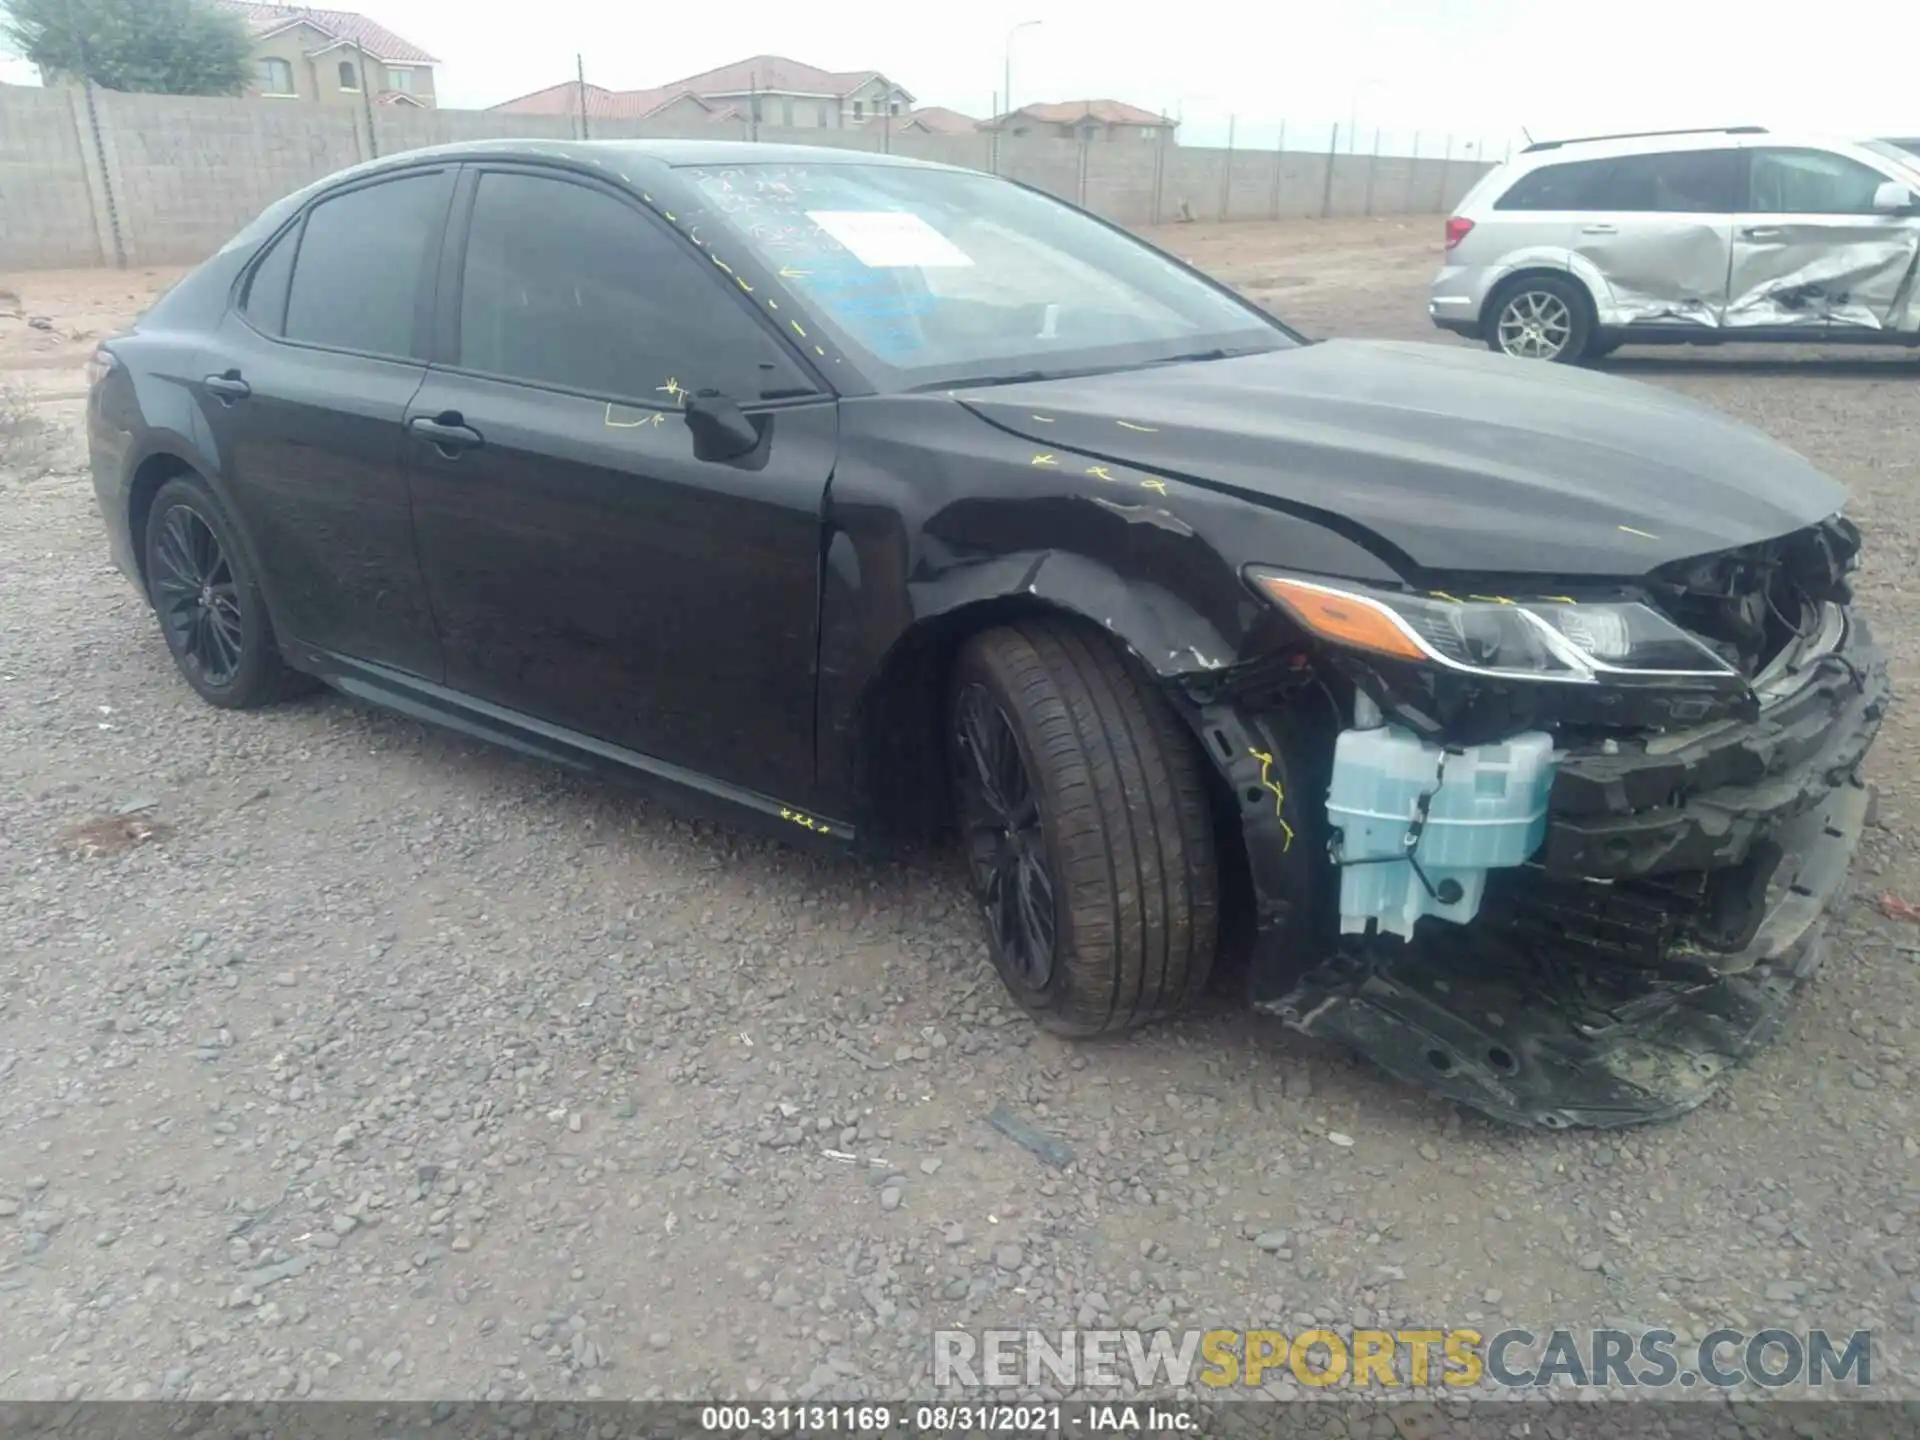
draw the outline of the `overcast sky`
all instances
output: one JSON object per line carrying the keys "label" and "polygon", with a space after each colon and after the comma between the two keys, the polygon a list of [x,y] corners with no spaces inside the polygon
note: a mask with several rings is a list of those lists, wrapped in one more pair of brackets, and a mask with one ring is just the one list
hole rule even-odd
{"label": "overcast sky", "polygon": [[614,88],[651,86],[755,53],[778,53],[834,70],[880,69],[927,103],[985,115],[1001,82],[1009,27],[1036,18],[1012,40],[1014,103],[1107,96],[1182,115],[1189,143],[1220,143],[1231,113],[1240,145],[1271,146],[1284,119],[1296,143],[1324,143],[1328,126],[1358,120],[1363,149],[1380,126],[1399,147],[1420,130],[1423,152],[1446,134],[1483,137],[1490,152],[1525,126],[1534,136],[1731,122],[1811,127],[1848,134],[1920,134],[1920,100],[1910,73],[1920,52],[1920,5],[1913,0],[1851,0],[1814,13],[1738,0],[1617,0],[1580,7],[1549,0],[1227,0],[1155,7],[1132,0],[982,0],[972,4],[798,5],[760,0],[662,6],[583,0],[361,0],[366,12],[438,57],[441,104],[477,108],[571,77],[577,50],[591,81]]}

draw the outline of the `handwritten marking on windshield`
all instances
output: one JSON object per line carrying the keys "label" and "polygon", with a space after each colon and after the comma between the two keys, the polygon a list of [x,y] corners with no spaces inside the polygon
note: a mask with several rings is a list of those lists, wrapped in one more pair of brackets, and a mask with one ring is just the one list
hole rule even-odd
{"label": "handwritten marking on windshield", "polygon": [[656,411],[640,419],[628,421],[614,419],[614,404],[610,402],[606,405],[605,425],[611,428],[639,428],[651,425],[657,427],[665,421],[664,414]]}
{"label": "handwritten marking on windshield", "polygon": [[778,272],[779,276],[788,279],[805,278],[812,273],[784,265]]}
{"label": "handwritten marking on windshield", "polygon": [[1047,424],[1055,423],[1052,417],[1046,417],[1035,414],[1030,417],[1033,422]]}
{"label": "handwritten marking on windshield", "polygon": [[1106,465],[1094,465],[1087,467],[1085,473],[1107,482],[1114,482],[1114,478],[1110,473]]}
{"label": "handwritten marking on windshield", "polygon": [[798,321],[789,320],[791,327],[800,335],[805,338],[807,333],[801,326]]}
{"label": "handwritten marking on windshield", "polygon": [[1120,427],[1143,433],[1157,433],[1156,427],[1149,427],[1122,420],[1115,421]]}
{"label": "handwritten marking on windshield", "polygon": [[1033,456],[1031,463],[1033,466],[1048,467],[1056,467],[1058,462],[1052,453],[1040,453]]}
{"label": "handwritten marking on windshield", "polygon": [[1169,493],[1165,481],[1156,478],[1144,480],[1140,482],[1142,488],[1146,488],[1164,496]]}
{"label": "handwritten marking on windshield", "polygon": [[1619,531],[1650,540],[1658,540],[1659,536],[1625,525],[1621,525],[1617,527]]}
{"label": "handwritten marking on windshield", "polygon": [[656,388],[656,392],[666,394],[677,403],[683,403],[688,392],[675,378],[669,377],[665,385]]}

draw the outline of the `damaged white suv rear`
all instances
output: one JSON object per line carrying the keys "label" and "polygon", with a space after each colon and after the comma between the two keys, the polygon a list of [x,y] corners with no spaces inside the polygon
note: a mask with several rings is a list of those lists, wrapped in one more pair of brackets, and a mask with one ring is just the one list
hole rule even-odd
{"label": "damaged white suv rear", "polygon": [[1481,179],[1446,224],[1446,260],[1430,288],[1429,311],[1434,324],[1513,356],[1566,363],[1603,356],[1622,345],[1778,342],[1920,345],[1920,290],[1915,284],[1920,253],[1920,156],[1890,140],[1843,141],[1773,132],[1752,126],[1537,142]]}

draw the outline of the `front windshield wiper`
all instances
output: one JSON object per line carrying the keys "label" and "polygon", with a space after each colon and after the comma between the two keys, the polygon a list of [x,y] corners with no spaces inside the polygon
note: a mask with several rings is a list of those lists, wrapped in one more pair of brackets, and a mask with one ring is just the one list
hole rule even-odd
{"label": "front windshield wiper", "polygon": [[925,382],[907,388],[909,393],[942,390],[1010,385],[1094,376],[1137,367],[1109,365],[1101,366],[1047,370],[1037,369],[978,377],[970,376]]}

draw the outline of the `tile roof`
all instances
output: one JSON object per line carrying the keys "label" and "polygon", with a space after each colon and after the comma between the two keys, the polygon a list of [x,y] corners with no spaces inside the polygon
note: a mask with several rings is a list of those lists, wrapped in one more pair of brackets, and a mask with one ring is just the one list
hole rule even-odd
{"label": "tile roof", "polygon": [[355,45],[377,60],[406,63],[437,64],[436,58],[361,13],[241,0],[217,0],[221,7],[240,16],[255,39],[301,22],[327,35],[333,43]]}
{"label": "tile roof", "polygon": [[758,55],[672,82],[670,88],[703,95],[760,91],[841,96],[880,76],[879,71],[833,72],[780,56]]}
{"label": "tile roof", "polygon": [[933,133],[950,134],[973,133],[979,129],[981,121],[946,107],[930,106],[912,110],[903,123],[910,125],[917,123],[923,128]]}
{"label": "tile roof", "polygon": [[[1113,125],[1168,126],[1178,123],[1171,118],[1119,101],[1108,99],[1092,99],[1063,102],[1032,104],[1018,108],[1013,115],[1044,123],[1072,124],[1089,119]],[[1003,123],[1008,117],[1003,116],[987,123],[994,126]]]}
{"label": "tile roof", "polygon": [[[706,101],[679,86],[627,91],[615,91],[589,83],[584,88],[588,118],[643,119],[682,97],[693,99],[709,112],[709,119],[716,121],[735,118],[737,113],[732,106]],[[490,107],[494,112],[540,115],[576,115],[580,113],[581,87],[579,81],[566,81]]]}

